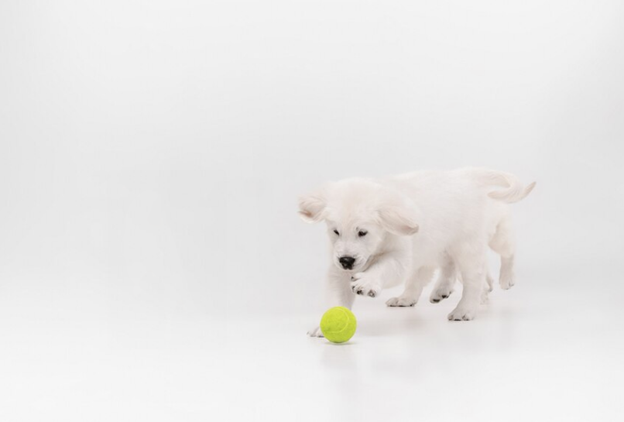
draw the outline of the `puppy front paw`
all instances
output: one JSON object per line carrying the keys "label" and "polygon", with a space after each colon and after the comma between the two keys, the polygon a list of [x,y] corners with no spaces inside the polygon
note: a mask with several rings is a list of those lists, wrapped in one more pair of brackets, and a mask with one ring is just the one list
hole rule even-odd
{"label": "puppy front paw", "polygon": [[489,292],[490,292],[489,288],[486,287],[481,293],[480,302],[482,304],[487,304],[489,301]]}
{"label": "puppy front paw", "polygon": [[390,298],[387,302],[386,300],[386,305],[389,307],[413,307],[417,303],[417,299],[410,297],[398,296],[400,297],[396,297]]}
{"label": "puppy front paw", "polygon": [[433,303],[438,303],[442,300],[446,299],[447,298],[453,293],[453,289],[452,286],[446,285],[437,288],[432,291],[430,297],[430,302]]}
{"label": "puppy front paw", "polygon": [[475,318],[476,316],[477,307],[473,306],[465,305],[460,303],[448,316],[448,320],[453,321],[469,321]]}
{"label": "puppy front paw", "polygon": [[353,292],[359,295],[368,296],[373,298],[379,295],[382,289],[382,285],[376,277],[361,272],[354,274],[351,278],[351,288]]}
{"label": "puppy front paw", "polygon": [[322,332],[319,326],[317,326],[307,332],[307,334],[309,337],[313,337],[320,338],[324,337]]}
{"label": "puppy front paw", "polygon": [[500,285],[503,290],[507,290],[514,286],[515,282],[515,277],[513,272],[509,271],[504,271],[506,272],[501,271],[500,279],[499,281]]}

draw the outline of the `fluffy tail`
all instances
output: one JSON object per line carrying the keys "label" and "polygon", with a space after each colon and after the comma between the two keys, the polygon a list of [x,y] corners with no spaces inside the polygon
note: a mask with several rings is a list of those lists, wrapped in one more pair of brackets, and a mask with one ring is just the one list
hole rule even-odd
{"label": "fluffy tail", "polygon": [[514,203],[519,201],[526,197],[532,190],[535,186],[536,182],[531,183],[525,187],[518,178],[511,174],[497,171],[478,169],[480,170],[476,170],[479,181],[486,186],[499,186],[507,189],[497,190],[489,192],[488,197],[508,203]]}

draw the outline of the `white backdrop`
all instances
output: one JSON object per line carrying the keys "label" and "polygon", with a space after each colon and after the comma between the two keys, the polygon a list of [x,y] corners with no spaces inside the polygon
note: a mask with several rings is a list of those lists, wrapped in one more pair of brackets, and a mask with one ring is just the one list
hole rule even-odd
{"label": "white backdrop", "polygon": [[357,175],[374,176],[425,168],[452,168],[474,164],[513,172],[527,182],[538,180],[536,192],[515,208],[520,247],[519,271],[553,274],[552,283],[567,284],[570,275],[621,274],[624,245],[622,166],[624,127],[624,32],[622,3],[522,2],[511,7],[492,2],[469,6],[461,2],[394,3],[380,2],[112,2],[99,6],[65,1],[46,4],[3,3],[1,16],[0,155],[0,274],[3,290],[21,289],[62,300],[80,296],[73,306],[93,301],[104,308],[121,309],[144,306],[172,312],[229,310],[286,311],[313,305],[325,265],[323,231],[298,222],[295,197],[323,182]]}
{"label": "white backdrop", "polygon": [[624,170],[624,3],[618,2],[525,1],[516,3],[445,1],[110,1],[102,3],[61,0],[53,2],[2,1],[0,10],[0,316],[6,329],[13,321],[40,317],[63,321],[128,318],[166,323],[176,317],[227,315],[251,319],[258,315],[321,311],[320,280],[327,264],[323,229],[302,224],[296,214],[296,197],[328,180],[352,176],[376,176],[425,168],[450,169],[462,166],[485,166],[514,173],[527,183],[536,180],[538,186],[526,200],[514,206],[519,245],[518,282],[539,289],[535,280],[560,288],[563,301],[568,291],[624,293],[622,280],[624,240]]}

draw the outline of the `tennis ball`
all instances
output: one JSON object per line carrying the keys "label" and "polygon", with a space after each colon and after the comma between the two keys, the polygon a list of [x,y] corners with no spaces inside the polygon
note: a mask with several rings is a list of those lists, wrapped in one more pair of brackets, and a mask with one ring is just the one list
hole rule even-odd
{"label": "tennis ball", "polygon": [[334,307],[325,312],[321,319],[320,326],[322,333],[326,339],[334,343],[343,343],[348,341],[355,333],[357,325],[356,319],[353,313],[349,309],[339,306],[338,307]]}

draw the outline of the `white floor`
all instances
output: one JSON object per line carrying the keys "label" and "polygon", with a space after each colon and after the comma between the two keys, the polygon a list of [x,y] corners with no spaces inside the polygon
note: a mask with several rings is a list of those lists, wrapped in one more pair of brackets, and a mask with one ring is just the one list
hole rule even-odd
{"label": "white floor", "polygon": [[82,319],[69,312],[65,316],[54,304],[42,308],[22,295],[9,300],[5,295],[0,312],[1,347],[0,356],[0,421],[166,421],[228,421],[232,420],[347,421],[403,420],[434,421],[606,421],[621,420],[624,410],[622,391],[624,340],[624,310],[606,290],[603,296],[590,296],[590,291],[558,292],[520,286],[506,293],[497,288],[476,321],[449,323],[445,317],[459,297],[457,292],[445,302],[433,306],[423,297],[416,308],[388,309],[381,300],[360,300],[355,309],[359,329],[350,343],[335,346],[322,339],[306,338],[305,333],[320,315],[302,315],[253,319],[248,318],[216,320],[212,318],[156,320],[138,315],[125,320],[84,310]]}

